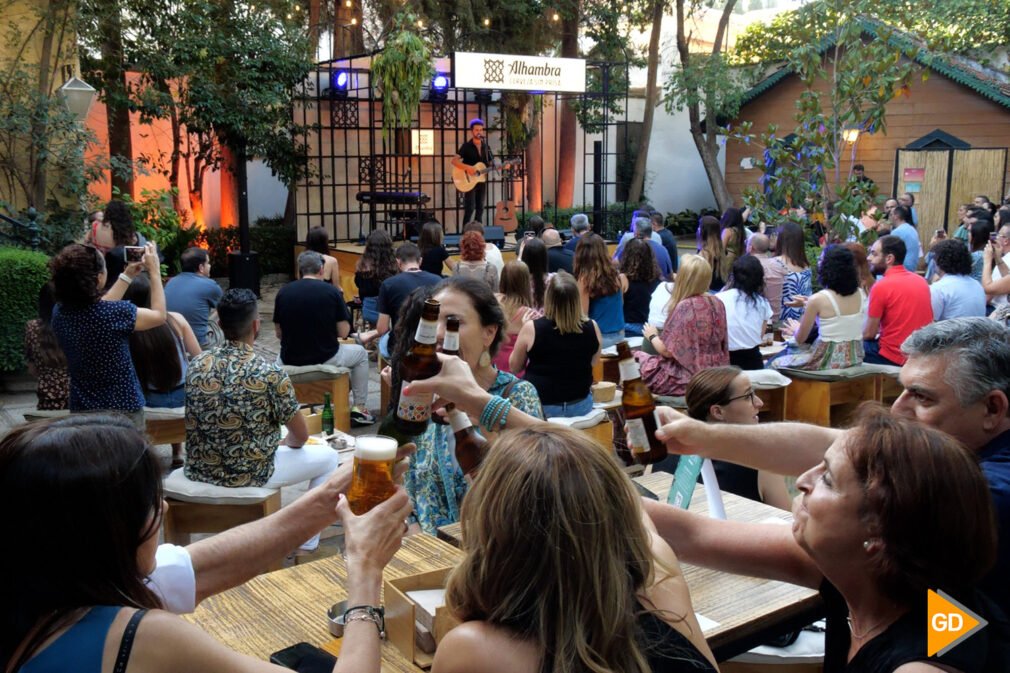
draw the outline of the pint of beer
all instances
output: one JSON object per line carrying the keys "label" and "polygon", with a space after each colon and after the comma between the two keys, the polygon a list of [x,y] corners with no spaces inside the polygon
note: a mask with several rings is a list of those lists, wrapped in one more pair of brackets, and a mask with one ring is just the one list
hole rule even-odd
{"label": "pint of beer", "polygon": [[364,435],[356,438],[355,450],[351,484],[347,496],[349,506],[354,514],[361,515],[367,512],[393,495],[395,491],[393,472],[397,450],[397,441],[393,438],[380,435]]}

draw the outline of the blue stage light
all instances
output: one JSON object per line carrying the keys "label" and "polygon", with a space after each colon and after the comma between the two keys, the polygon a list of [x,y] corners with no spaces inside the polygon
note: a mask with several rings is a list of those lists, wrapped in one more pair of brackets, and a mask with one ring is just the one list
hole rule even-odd
{"label": "blue stage light", "polygon": [[429,99],[435,101],[444,101],[447,97],[447,91],[449,87],[449,79],[447,75],[443,73],[436,73],[433,77],[430,84]]}
{"label": "blue stage light", "polygon": [[330,84],[329,93],[331,98],[347,98],[351,82],[351,73],[344,69],[331,72],[330,77]]}

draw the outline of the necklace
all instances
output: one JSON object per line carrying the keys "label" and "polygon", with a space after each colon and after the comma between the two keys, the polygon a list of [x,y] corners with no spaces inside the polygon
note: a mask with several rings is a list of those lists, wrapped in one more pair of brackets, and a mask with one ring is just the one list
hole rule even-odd
{"label": "necklace", "polygon": [[851,616],[847,616],[847,621],[848,627],[852,636],[857,640],[863,640],[871,633],[888,624],[888,619],[882,620],[869,629],[868,629],[861,634],[855,630]]}

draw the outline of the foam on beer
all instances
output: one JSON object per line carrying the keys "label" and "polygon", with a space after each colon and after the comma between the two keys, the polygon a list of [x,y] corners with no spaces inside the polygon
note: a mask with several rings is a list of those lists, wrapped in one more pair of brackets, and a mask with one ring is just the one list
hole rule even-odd
{"label": "foam on beer", "polygon": [[355,449],[355,456],[363,460],[376,461],[387,461],[395,459],[397,451],[397,442],[394,438],[374,435],[369,436],[360,436],[356,438]]}

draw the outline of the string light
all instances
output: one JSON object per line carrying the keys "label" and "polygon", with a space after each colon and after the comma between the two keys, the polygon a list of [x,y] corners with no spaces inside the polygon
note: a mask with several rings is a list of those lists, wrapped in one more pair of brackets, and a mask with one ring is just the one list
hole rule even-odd
{"label": "string light", "polygon": [[483,25],[486,27],[490,26],[491,21],[490,20],[489,18],[485,18],[483,21]]}
{"label": "string light", "polygon": [[353,26],[357,25],[357,19],[356,17],[352,17],[350,21],[350,24]]}
{"label": "string light", "polygon": [[559,21],[560,17],[560,15],[556,12],[554,12],[552,16],[552,20],[556,22],[557,21]]}
{"label": "string light", "polygon": [[345,0],[345,7],[350,8],[353,6],[353,0]]}
{"label": "string light", "polygon": [[424,27],[423,21],[422,20],[418,20],[417,23],[418,28],[423,29]]}

